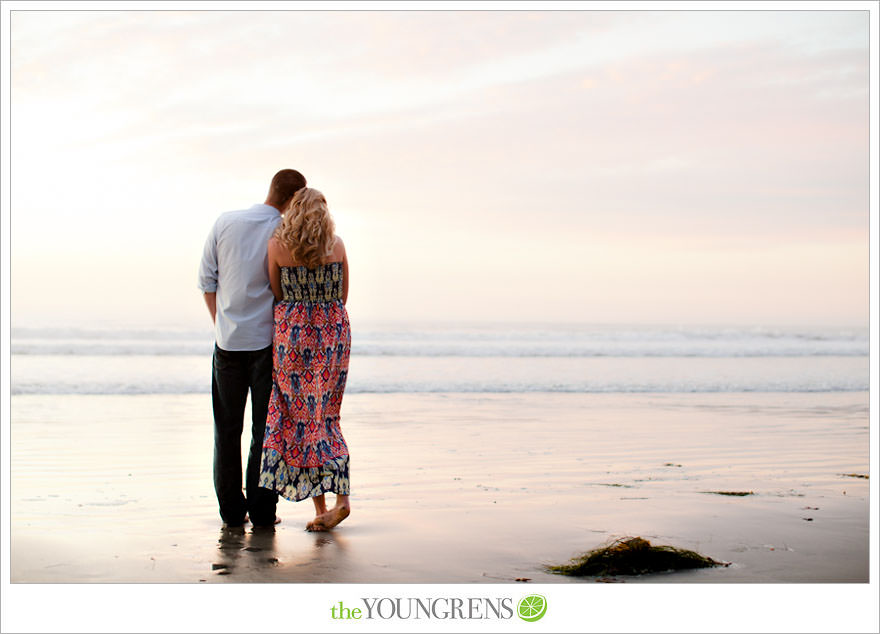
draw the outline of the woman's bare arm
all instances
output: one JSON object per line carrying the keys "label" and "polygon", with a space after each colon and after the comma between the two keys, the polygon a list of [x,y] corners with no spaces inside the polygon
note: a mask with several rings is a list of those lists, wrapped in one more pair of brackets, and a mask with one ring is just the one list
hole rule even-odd
{"label": "woman's bare arm", "polygon": [[278,257],[281,247],[276,238],[269,239],[267,251],[268,267],[268,272],[271,288],[276,301],[281,301],[283,297],[281,286],[279,258]]}
{"label": "woman's bare arm", "polygon": [[342,239],[338,236],[336,236],[336,242],[334,246],[334,260],[338,261],[341,255],[343,275],[343,279],[342,300],[345,305],[347,301],[349,286],[349,267],[346,250]]}
{"label": "woman's bare arm", "polygon": [[349,267],[348,263],[347,254],[343,250],[343,267],[343,295],[342,299],[344,304],[346,304],[348,295],[349,285]]}

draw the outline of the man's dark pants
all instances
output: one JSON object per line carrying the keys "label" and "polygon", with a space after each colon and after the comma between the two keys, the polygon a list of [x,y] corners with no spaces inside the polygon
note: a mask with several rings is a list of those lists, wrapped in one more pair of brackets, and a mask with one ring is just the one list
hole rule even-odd
{"label": "man's dark pants", "polygon": [[[213,360],[212,386],[214,421],[214,484],[219,504],[221,517],[227,525],[236,526],[243,524],[246,511],[254,525],[273,525],[275,518],[275,512],[278,496],[272,490],[258,487],[267,411],[272,388],[272,346],[256,351],[226,351],[215,345]],[[251,442],[246,469],[245,484],[247,499],[242,492],[241,440],[245,406],[249,389],[251,394],[252,421]]]}

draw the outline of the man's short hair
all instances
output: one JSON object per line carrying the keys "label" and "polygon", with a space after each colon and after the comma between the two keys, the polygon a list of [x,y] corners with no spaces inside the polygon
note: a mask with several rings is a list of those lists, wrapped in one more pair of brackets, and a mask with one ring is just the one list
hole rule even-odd
{"label": "man's short hair", "polygon": [[292,169],[283,169],[275,174],[271,182],[270,189],[270,198],[279,203],[286,203],[299,190],[306,186],[306,178],[299,172]]}

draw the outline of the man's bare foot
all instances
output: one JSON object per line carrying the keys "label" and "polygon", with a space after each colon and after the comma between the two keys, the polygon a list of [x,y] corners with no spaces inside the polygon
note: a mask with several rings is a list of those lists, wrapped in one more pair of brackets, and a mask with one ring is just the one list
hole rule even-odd
{"label": "man's bare foot", "polygon": [[273,522],[269,524],[254,524],[252,528],[258,529],[256,528],[263,529],[272,528],[274,531],[274,526],[281,523],[281,518],[275,515]]}

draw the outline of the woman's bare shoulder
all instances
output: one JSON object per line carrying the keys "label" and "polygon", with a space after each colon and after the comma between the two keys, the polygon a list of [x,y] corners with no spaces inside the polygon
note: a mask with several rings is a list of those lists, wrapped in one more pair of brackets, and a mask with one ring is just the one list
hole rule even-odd
{"label": "woman's bare shoulder", "polygon": [[344,243],[342,239],[339,235],[336,235],[333,250],[333,260],[341,260],[345,254],[345,247]]}
{"label": "woman's bare shoulder", "polygon": [[268,243],[268,258],[278,264],[278,266],[293,266],[293,259],[290,251],[277,237],[273,236]]}

